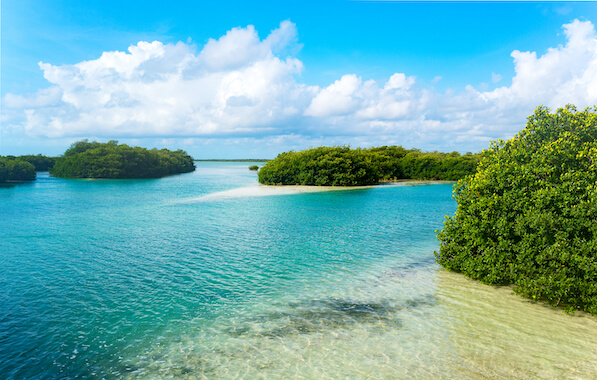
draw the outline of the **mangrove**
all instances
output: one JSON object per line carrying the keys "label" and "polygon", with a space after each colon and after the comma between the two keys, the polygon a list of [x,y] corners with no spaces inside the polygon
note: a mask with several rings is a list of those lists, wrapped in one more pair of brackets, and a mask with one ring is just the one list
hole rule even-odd
{"label": "mangrove", "polygon": [[36,171],[34,165],[28,162],[17,157],[8,156],[10,157],[0,157],[0,183],[10,181],[31,181],[36,179]]}
{"label": "mangrove", "polygon": [[529,117],[525,128],[508,141],[495,140],[482,157],[475,174],[459,181],[453,192],[458,205],[455,215],[445,220],[443,230],[439,231],[440,248],[436,255],[437,262],[447,269],[458,272],[487,284],[498,285],[513,285],[515,292],[532,300],[541,300],[570,312],[579,310],[597,315],[597,107],[578,112],[574,106],[568,106],[551,113],[548,108],[540,107]]}
{"label": "mangrove", "polygon": [[406,149],[400,146],[384,146],[364,149],[360,148],[352,149],[346,146],[312,148],[301,151],[292,151],[281,153],[273,160],[268,162],[259,169],[258,179],[260,183],[270,185],[303,185],[326,186],[357,186],[378,184],[382,181],[388,181],[406,179],[429,180],[443,180],[454,181],[473,174],[480,159],[480,154],[473,154],[469,153],[462,155],[457,152],[448,153],[432,152],[422,152],[417,149]]}
{"label": "mangrove", "polygon": [[171,151],[167,149],[149,149],[138,147],[132,147],[125,144],[119,144],[115,139],[106,143],[92,142],[82,140],[72,144],[60,158],[59,156],[49,173],[53,176],[67,178],[125,179],[150,178],[157,178],[175,174],[191,172],[195,170],[195,165],[192,157],[182,150]]}

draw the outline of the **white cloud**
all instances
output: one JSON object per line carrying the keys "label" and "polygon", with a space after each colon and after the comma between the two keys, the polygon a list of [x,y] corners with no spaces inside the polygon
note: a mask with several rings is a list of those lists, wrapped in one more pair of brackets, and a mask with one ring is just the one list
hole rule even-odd
{"label": "white cloud", "polygon": [[535,105],[543,104],[553,108],[562,106],[568,103],[572,103],[581,106],[589,106],[597,103],[597,37],[592,23],[575,20],[571,23],[563,26],[568,41],[566,45],[548,49],[544,56],[538,57],[536,52],[526,52],[514,51],[511,55],[514,59],[515,70],[516,74],[512,80],[512,86],[499,88],[483,95],[486,99],[503,108],[517,104]]}
{"label": "white cloud", "polygon": [[415,82],[415,77],[409,77],[407,78],[405,74],[401,73],[397,73],[392,75],[386,84],[385,83],[384,89],[389,90],[394,90],[392,89],[401,90],[408,90]]}
{"label": "white cloud", "polygon": [[214,70],[224,70],[239,67],[267,57],[269,51],[267,46],[261,42],[253,26],[250,25],[246,28],[235,28],[229,31],[218,40],[210,39],[201,52],[199,57],[207,68]]}
{"label": "white cloud", "polygon": [[313,99],[304,115],[319,117],[342,116],[350,116],[357,120],[365,119],[370,120],[381,120],[401,118],[406,116],[412,108],[415,95],[409,90],[415,82],[415,77],[407,77],[402,73],[396,73],[389,78],[383,88],[379,88],[377,83],[371,80],[364,82],[355,75],[345,75],[339,80],[319,92]]}
{"label": "white cloud", "polygon": [[[449,90],[443,93],[421,87],[414,76],[398,72],[382,82],[347,74],[325,87],[308,86],[297,81],[304,65],[297,58],[280,56],[298,47],[296,25],[286,20],[262,40],[254,27],[234,28],[218,39],[210,39],[197,54],[194,45],[183,43],[140,42],[130,47],[127,52],[105,52],[97,59],[66,66],[39,63],[45,77],[53,86],[28,96],[8,94],[3,99],[2,121],[9,124],[11,137],[23,132],[32,138],[67,138],[94,136],[109,138],[137,138],[174,137],[187,144],[197,139],[244,144],[248,146],[249,140],[280,144],[280,148],[326,144],[399,144],[427,149],[460,150],[478,150],[486,146],[489,139],[507,138],[522,128],[527,116],[540,104],[554,108],[573,103],[581,107],[597,104],[597,37],[592,22],[576,20],[563,26],[567,41],[565,45],[548,49],[542,56],[532,52],[512,51],[515,73],[510,85],[488,90],[488,85],[476,88],[467,84],[462,91]],[[492,73],[491,82],[497,83],[503,80],[500,74]],[[431,82],[436,84],[442,77],[437,75]]]}
{"label": "white cloud", "polygon": [[[292,117],[311,100],[312,89],[296,82],[294,76],[303,70],[302,62],[294,58],[281,59],[272,53],[295,40],[296,32],[295,24],[285,21],[262,42],[253,27],[233,29],[218,40],[210,40],[197,56],[193,51],[193,47],[184,43],[169,44],[141,42],[130,47],[127,52],[105,52],[100,58],[71,65],[56,66],[46,63],[39,63],[45,77],[54,87],[39,92],[29,99],[12,95],[5,96],[4,105],[10,108],[22,108],[22,126],[29,135],[53,137],[95,135],[111,137],[126,136],[153,136],[186,135],[193,136],[261,133],[272,129],[272,124]],[[59,95],[59,105],[54,104]]]}
{"label": "white cloud", "polygon": [[7,94],[4,99],[3,106],[10,108],[37,108],[58,105],[61,99],[62,93],[59,87],[56,86],[40,90],[32,96],[27,96]]}
{"label": "white cloud", "polygon": [[346,75],[318,93],[313,99],[305,112],[306,115],[311,116],[320,117],[344,115],[353,111],[359,104],[359,94],[357,94],[361,87],[361,79],[352,73],[351,75]]}

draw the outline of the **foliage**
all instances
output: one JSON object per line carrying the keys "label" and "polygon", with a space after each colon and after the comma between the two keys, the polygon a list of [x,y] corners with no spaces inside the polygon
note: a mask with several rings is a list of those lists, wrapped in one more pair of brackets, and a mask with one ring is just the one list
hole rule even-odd
{"label": "foliage", "polygon": [[50,173],[55,176],[69,178],[115,178],[119,179],[130,178],[157,178],[169,175],[194,171],[195,167],[192,157],[182,150],[172,151],[165,149],[158,150],[154,149],[149,150],[141,147],[133,147],[123,144],[119,145],[116,140],[107,143],[91,142],[83,140],[73,144],[65,151],[64,155],[58,158]]}
{"label": "foliage", "polygon": [[397,179],[415,179],[438,180],[448,180],[452,181],[464,178],[467,175],[473,174],[480,159],[479,153],[475,155],[468,153],[465,155],[461,155],[457,152],[447,153],[435,152],[422,152],[417,149],[408,150],[399,146],[371,148],[366,151],[373,154],[374,160],[380,173],[381,178],[386,180]]}
{"label": "foliage", "polygon": [[568,311],[579,309],[597,315],[597,107],[579,113],[572,105],[553,113],[541,106],[529,118],[525,129],[508,142],[494,141],[481,161],[475,175],[459,181],[455,188],[455,198],[458,204],[456,214],[445,221],[443,230],[439,232],[440,250],[436,254],[436,261],[448,269],[460,272],[488,284],[514,284],[516,293],[534,300],[542,299],[553,305],[564,305]]}
{"label": "foliage", "polygon": [[379,174],[371,160],[371,155],[367,154],[361,149],[351,149],[347,147],[320,147],[298,152],[291,151],[279,154],[274,160],[270,161],[259,170],[258,177],[260,183],[273,185],[278,184],[288,185],[345,186],[376,184],[379,180]]}
{"label": "foliage", "polygon": [[260,168],[259,167],[258,165],[250,165],[249,168],[249,170],[256,171]]}
{"label": "foliage", "polygon": [[423,153],[416,149],[409,150],[399,146],[383,146],[366,149],[351,149],[347,147],[321,147],[298,152],[292,151],[281,154],[261,168],[259,172],[259,182],[264,184],[303,185],[317,185],[346,186],[378,184],[380,180],[421,179],[456,180],[473,173],[481,156],[469,154],[462,157],[458,152],[448,153]]}
{"label": "foliage", "polygon": [[20,159],[28,162],[34,165],[36,172],[42,172],[49,171],[54,165],[56,158],[54,157],[49,157],[39,154],[37,155],[24,155],[17,157]]}
{"label": "foliage", "polygon": [[24,181],[35,180],[36,176],[35,167],[30,163],[21,159],[12,157],[0,157],[0,182],[13,181]]}

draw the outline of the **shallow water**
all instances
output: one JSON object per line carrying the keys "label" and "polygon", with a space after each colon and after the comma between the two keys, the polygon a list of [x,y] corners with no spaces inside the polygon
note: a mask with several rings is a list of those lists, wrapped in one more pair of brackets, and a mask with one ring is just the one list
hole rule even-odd
{"label": "shallow water", "polygon": [[41,175],[36,182],[0,188],[0,344],[0,378],[307,378],[311,379],[334,378],[592,378],[597,371],[597,318],[584,315],[571,316],[512,295],[510,289],[485,286],[439,269],[432,255],[437,246],[434,230],[442,227],[443,216],[455,212],[450,184],[407,186],[382,186],[370,189],[308,193],[298,189],[260,189],[246,163],[200,163],[197,172],[157,180],[115,181],[64,180]]}

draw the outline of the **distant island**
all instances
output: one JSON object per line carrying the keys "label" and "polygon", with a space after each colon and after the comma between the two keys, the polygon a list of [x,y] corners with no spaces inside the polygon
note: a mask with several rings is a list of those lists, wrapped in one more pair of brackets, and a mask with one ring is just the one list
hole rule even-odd
{"label": "distant island", "polygon": [[291,151],[279,154],[275,159],[268,162],[260,168],[258,175],[259,183],[271,185],[352,186],[374,185],[384,181],[407,179],[432,180],[444,180],[455,181],[475,173],[481,155],[469,153],[462,155],[457,152],[448,153],[432,152],[422,152],[417,149],[406,149],[400,146],[386,146],[364,149],[358,148],[354,149],[344,146],[314,148],[302,151]]}
{"label": "distant island", "polygon": [[118,179],[156,178],[175,174],[191,172],[196,169],[192,157],[182,150],[171,151],[167,149],[147,149],[139,147],[132,147],[113,140],[107,143],[91,142],[87,140],[81,140],[71,145],[62,156],[57,158],[55,164],[50,170],[50,174],[56,177],[71,178]]}
{"label": "distant island", "polygon": [[40,172],[47,171],[54,165],[55,159],[54,157],[48,157],[38,154],[39,155],[5,156],[0,156],[0,183],[11,181],[17,182],[24,181],[31,181],[36,179],[36,172]]}
{"label": "distant island", "polygon": [[0,157],[0,183],[11,181],[30,181],[36,179],[36,173],[35,166],[25,160],[12,156],[7,157]]}

